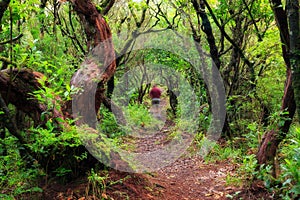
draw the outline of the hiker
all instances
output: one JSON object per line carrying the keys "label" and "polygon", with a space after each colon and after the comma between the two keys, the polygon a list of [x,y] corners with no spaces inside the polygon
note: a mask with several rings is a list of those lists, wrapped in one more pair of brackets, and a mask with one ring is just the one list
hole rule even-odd
{"label": "hiker", "polygon": [[152,105],[155,105],[160,103],[160,98],[162,91],[160,88],[159,89],[155,83],[152,88],[153,89],[151,89],[149,94],[152,100]]}
{"label": "hiker", "polygon": [[160,102],[160,98],[162,91],[160,88],[159,89],[155,83],[149,93],[151,100],[152,98],[152,107],[151,112],[155,117],[159,118],[161,117],[160,112],[160,108],[159,106]]}

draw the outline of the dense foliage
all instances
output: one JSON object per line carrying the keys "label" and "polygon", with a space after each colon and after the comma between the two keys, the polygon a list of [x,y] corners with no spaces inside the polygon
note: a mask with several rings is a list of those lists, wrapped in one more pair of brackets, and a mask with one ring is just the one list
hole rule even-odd
{"label": "dense foliage", "polygon": [[[210,55],[221,75],[226,93],[226,117],[221,137],[226,141],[226,146],[216,145],[206,159],[210,162],[229,158],[240,166],[238,179],[228,177],[228,184],[242,184],[248,188],[255,179],[263,179],[266,188],[282,199],[297,198],[300,194],[300,131],[297,117],[291,118],[287,109],[282,104],[287,78],[287,63],[285,59],[282,40],[274,3],[264,0],[257,1],[239,0],[227,1],[167,0],[145,0],[141,1],[127,0],[113,1],[98,0],[93,1],[99,13],[104,16],[111,29],[115,48],[117,68],[111,83],[103,85],[108,97],[112,96],[110,84],[114,86],[125,85],[124,76],[129,75],[133,85],[127,92],[130,98],[125,115],[130,118],[129,127],[139,126],[148,127],[155,123],[148,112],[151,102],[148,95],[151,83],[159,81],[166,92],[163,97],[167,100],[167,119],[185,127],[191,126],[179,117],[189,114],[192,104],[176,107],[178,102],[189,102],[189,95],[184,100],[173,96],[179,92],[176,88],[187,92],[188,88],[182,88],[175,74],[180,74],[191,86],[197,98],[197,104],[199,111],[197,118],[197,133],[193,141],[200,149],[212,119],[211,101],[208,87],[200,72],[196,70],[181,52],[182,48],[192,57],[200,52],[191,51],[192,47],[179,48],[188,43],[166,37],[154,38],[153,34],[167,30],[173,31],[183,39],[187,38],[201,45],[206,54]],[[9,102],[9,91],[14,90],[13,86],[0,86],[0,92],[6,90],[6,96],[1,95],[6,104],[1,104],[0,115],[0,198],[9,198],[42,192],[41,180],[47,184],[56,178],[63,182],[69,181],[79,176],[87,175],[92,184],[100,184],[102,189],[106,175],[98,177],[95,168],[104,169],[101,164],[96,165],[92,157],[83,145],[75,125],[76,120],[56,113],[61,113],[67,103],[78,90],[71,83],[72,77],[91,50],[88,37],[81,19],[74,10],[72,1],[41,0],[13,1],[1,0],[0,50],[0,76],[8,77],[11,82],[15,82],[17,75],[10,73],[14,69],[28,69],[44,74],[38,81],[40,89],[35,89],[28,95],[45,107],[38,122],[31,116],[18,109],[13,103]],[[125,149],[134,149],[135,145],[124,145],[124,141],[132,139],[126,137],[126,127],[119,126],[117,117],[103,101],[97,116],[101,132],[111,141]],[[288,120],[293,122],[287,133],[278,135],[281,139],[278,145],[275,161],[262,164],[257,161],[256,155],[266,132],[273,131],[285,132],[280,129]],[[146,65],[150,63],[161,71],[161,65],[171,70],[159,73],[161,79],[155,78],[158,72],[152,72]],[[138,49],[139,42],[152,43],[157,46],[150,48]],[[10,131],[6,124],[16,124],[19,135]],[[174,47],[173,52],[158,48],[164,45]],[[295,59],[291,60],[293,69],[299,67]],[[179,128],[175,126],[172,130],[175,138]],[[101,196],[101,191],[94,191],[97,195]],[[89,165],[81,164],[89,160]],[[297,54],[295,46],[293,53]],[[147,41],[147,37],[154,40]]]}

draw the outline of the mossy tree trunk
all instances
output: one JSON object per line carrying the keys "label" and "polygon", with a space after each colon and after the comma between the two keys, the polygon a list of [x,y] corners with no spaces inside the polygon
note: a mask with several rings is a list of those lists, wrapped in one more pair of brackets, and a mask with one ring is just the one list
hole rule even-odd
{"label": "mossy tree trunk", "polygon": [[[70,108],[72,107],[71,102],[67,102],[62,108],[62,110],[52,110],[52,115],[47,116],[42,122],[41,115],[48,109],[47,106],[37,100],[32,94],[36,91],[42,89],[38,79],[44,75],[25,68],[12,68],[10,69],[0,71],[0,91],[3,101],[1,105],[1,109],[7,108],[7,104],[12,104],[19,110],[30,116],[36,125],[40,125],[48,119],[53,118],[68,118],[72,117]],[[116,67],[114,47],[112,43],[112,35],[109,27],[105,20],[90,0],[76,0],[71,2],[84,27],[87,39],[88,53],[96,56],[100,60],[91,59],[88,55],[83,64],[89,62],[90,66],[95,68],[99,67],[99,62],[106,66],[105,70],[97,80],[99,80],[99,86],[96,93],[96,105],[92,105],[98,110],[105,97],[103,86],[115,72]],[[77,147],[66,147],[61,156],[57,155],[54,160],[45,154],[42,158],[33,154],[32,157],[39,160],[41,165],[50,172],[60,166],[64,163],[71,166],[72,170],[76,165],[79,169],[74,169],[74,171],[78,170],[87,166],[91,166],[98,161],[88,154],[88,158],[79,162],[74,158],[74,154],[79,155],[87,151],[84,146],[79,146]],[[11,122],[5,125],[9,131],[18,138],[21,145],[27,145],[26,139],[20,137],[19,130],[9,128],[16,122]],[[73,74],[72,82],[74,83],[81,74],[77,72]],[[112,6],[114,0],[105,8],[107,9]],[[68,155],[68,157],[61,157],[64,155]],[[13,66],[17,64],[9,63]],[[59,119],[57,123],[62,123]],[[12,81],[11,77],[15,77]],[[96,48],[100,46],[102,48]]]}

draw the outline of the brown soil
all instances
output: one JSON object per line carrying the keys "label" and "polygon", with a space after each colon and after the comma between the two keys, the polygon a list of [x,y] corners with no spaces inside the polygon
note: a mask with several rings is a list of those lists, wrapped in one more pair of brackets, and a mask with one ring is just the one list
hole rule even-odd
{"label": "brown soil", "polygon": [[[164,168],[154,173],[144,174],[136,174],[117,171],[112,169],[108,171],[109,177],[106,181],[106,189],[97,192],[97,188],[92,186],[84,177],[66,185],[55,183],[50,184],[45,187],[43,194],[37,199],[53,200],[51,199],[64,200],[90,200],[103,199],[110,199],[121,200],[130,199],[139,200],[196,200],[225,199],[272,199],[271,194],[265,190],[261,183],[256,183],[250,188],[241,188],[226,185],[226,176],[234,176],[235,166],[226,162],[222,162],[210,164],[205,164],[201,158],[194,157],[180,159],[171,165]],[[97,196],[92,196],[93,192]],[[98,189],[101,187],[98,184]]]}
{"label": "brown soil", "polygon": [[[100,191],[101,185],[94,186],[88,182],[87,178],[83,178],[66,185],[55,183],[48,184],[44,189],[43,195],[38,199],[76,200],[84,200],[107,199],[123,200],[128,199],[139,200],[193,200],[226,199],[272,199],[271,194],[265,190],[262,183],[256,182],[250,187],[245,188],[228,185],[226,183],[226,176],[236,176],[237,165],[233,164],[229,161],[225,161],[207,164],[199,156],[190,156],[184,155],[175,162],[153,173],[144,173],[144,174],[120,172],[110,168],[108,172],[108,177],[105,182],[104,190]],[[141,142],[138,149],[148,151],[147,145]],[[162,145],[160,141],[157,145]],[[154,137],[158,137],[156,134]]]}
{"label": "brown soil", "polygon": [[[175,162],[153,173],[144,173],[144,174],[120,172],[113,169],[108,169],[108,178],[100,184],[94,185],[84,177],[66,185],[53,182],[48,184],[43,188],[44,192],[37,198],[40,199],[74,200],[111,199],[120,200],[131,199],[135,200],[139,199],[144,200],[187,200],[232,199],[272,199],[271,194],[265,190],[262,183],[258,182],[253,183],[251,187],[246,188],[226,185],[226,176],[236,176],[236,171],[237,165],[233,164],[229,161],[225,161],[208,164],[204,162],[202,158],[195,156],[184,155]],[[171,121],[167,121],[162,129],[151,138],[144,140],[137,141],[136,145],[136,150],[140,152],[145,152],[167,143],[168,128],[174,125]],[[104,189],[101,190],[101,184]]]}

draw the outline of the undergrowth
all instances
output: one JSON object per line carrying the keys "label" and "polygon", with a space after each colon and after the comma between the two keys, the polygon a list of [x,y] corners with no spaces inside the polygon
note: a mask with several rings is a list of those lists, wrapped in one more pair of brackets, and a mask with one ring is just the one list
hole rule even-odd
{"label": "undergrowth", "polygon": [[[226,161],[237,166],[237,169],[234,175],[229,173],[227,174],[226,183],[229,185],[242,186],[250,189],[255,180],[261,180],[266,188],[278,198],[283,199],[295,199],[299,198],[300,192],[300,130],[299,126],[292,127],[286,139],[282,143],[279,148],[280,149],[276,158],[279,162],[277,178],[273,177],[273,166],[269,165],[259,165],[257,161],[255,153],[257,152],[259,143],[260,144],[263,131],[256,123],[248,124],[249,131],[243,135],[245,137],[236,137],[222,145],[216,144],[211,150],[209,154],[205,158],[206,163],[213,163],[219,161]],[[202,140],[198,140],[198,145],[200,142]]]}

